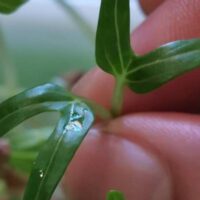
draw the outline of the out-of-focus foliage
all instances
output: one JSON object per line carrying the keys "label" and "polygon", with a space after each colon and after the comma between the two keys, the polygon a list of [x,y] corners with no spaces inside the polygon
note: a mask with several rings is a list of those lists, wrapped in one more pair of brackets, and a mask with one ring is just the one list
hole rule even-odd
{"label": "out-of-focus foliage", "polygon": [[29,0],[0,0],[0,12],[3,13],[7,13],[5,14],[11,13],[15,11],[17,9],[23,4]]}

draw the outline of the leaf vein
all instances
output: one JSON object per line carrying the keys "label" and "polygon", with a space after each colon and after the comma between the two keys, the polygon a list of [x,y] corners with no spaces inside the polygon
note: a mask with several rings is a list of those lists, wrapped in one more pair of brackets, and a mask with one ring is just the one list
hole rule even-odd
{"label": "leaf vein", "polygon": [[114,65],[111,61],[105,49],[105,57],[109,65],[111,66],[112,70],[116,76],[118,74],[114,66]]}
{"label": "leaf vein", "polygon": [[[41,182],[40,183],[39,187],[38,188],[35,200],[37,200],[39,196],[41,189],[44,183],[45,179],[49,173],[48,174],[51,164],[53,163],[55,156],[58,151],[60,144],[62,140],[66,134],[66,133],[65,129],[58,141],[55,148],[55,151],[54,151],[52,156],[50,160],[46,169],[46,171]],[[73,106],[71,110],[70,116],[72,112],[73,114],[74,106],[74,104],[71,105]]]}
{"label": "leaf vein", "polygon": [[177,57],[183,56],[188,54],[192,54],[198,52],[200,53],[200,50],[193,50],[195,51],[191,51],[189,52],[183,53],[173,56],[162,59],[158,60],[160,59],[158,59],[152,62],[137,66],[138,67],[134,69],[130,71],[129,71],[127,75],[130,75],[142,69],[147,67],[151,67],[152,65],[160,63],[168,60],[172,60]]}
{"label": "leaf vein", "polygon": [[117,45],[119,57],[122,70],[123,73],[124,67],[124,62],[122,54],[122,51],[120,43],[120,35],[118,23],[118,16],[117,18],[118,14],[118,0],[115,1],[114,16],[115,26],[117,41]]}

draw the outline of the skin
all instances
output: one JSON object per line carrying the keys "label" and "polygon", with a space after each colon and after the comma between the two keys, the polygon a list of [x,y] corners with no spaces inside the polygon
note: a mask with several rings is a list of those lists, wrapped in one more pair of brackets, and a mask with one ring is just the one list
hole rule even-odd
{"label": "skin", "polygon": [[[63,185],[66,192],[73,200],[104,200],[106,192],[110,189],[118,189],[124,192],[127,200],[199,200],[200,196],[200,117],[198,114],[200,110],[200,70],[198,69],[173,81],[151,93],[143,95],[138,95],[126,89],[122,116],[103,125],[99,124],[91,130],[78,151],[70,166],[63,180]],[[167,42],[179,39],[188,39],[200,37],[200,28],[199,24],[200,16],[200,0],[166,0],[162,2],[155,0],[141,1],[143,8],[147,13],[151,13],[146,20],[132,35],[132,46],[137,53],[143,54]],[[113,89],[114,81],[112,77],[95,67],[78,82],[74,88],[74,92],[85,97],[92,99],[101,104],[109,108]]]}

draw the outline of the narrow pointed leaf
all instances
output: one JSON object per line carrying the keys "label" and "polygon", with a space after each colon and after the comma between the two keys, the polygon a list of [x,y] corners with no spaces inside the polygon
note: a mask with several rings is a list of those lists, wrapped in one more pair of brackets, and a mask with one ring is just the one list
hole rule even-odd
{"label": "narrow pointed leaf", "polygon": [[10,114],[9,114],[4,118],[0,120],[0,128],[1,126],[0,132],[0,136],[2,136],[13,128],[17,126],[17,125],[30,118],[41,113],[46,112],[59,111],[64,108],[67,104],[66,102],[52,103],[52,102],[50,103],[43,103],[26,107],[18,110]]}
{"label": "narrow pointed leaf", "polygon": [[67,104],[75,100],[70,94],[68,95],[62,88],[52,84],[44,84],[46,85],[39,86],[21,93],[5,101],[0,104],[0,136],[3,136],[5,134],[13,128],[25,120],[43,112],[58,111],[62,110]]}
{"label": "narrow pointed leaf", "polygon": [[0,12],[3,13],[9,13],[13,12],[17,9],[22,5],[28,1],[29,0],[0,0]]}
{"label": "narrow pointed leaf", "polygon": [[86,105],[78,103],[72,103],[65,108],[62,113],[62,116],[53,134],[49,139],[47,143],[41,151],[34,165],[30,179],[24,196],[24,200],[48,200],[51,196],[70,162],[83,139],[91,126],[93,122],[93,116],[90,110]]}
{"label": "narrow pointed leaf", "polygon": [[127,82],[130,87],[135,91],[139,93],[143,93],[148,92],[155,89],[159,87],[165,83],[187,72],[200,66],[200,39],[195,39],[191,40],[187,40],[172,42],[165,45],[153,51],[146,55],[139,57],[135,60],[133,62],[130,66],[131,66],[127,74]]}
{"label": "narrow pointed leaf", "polygon": [[[61,117],[56,128],[44,146],[39,153],[39,155],[33,167],[32,171],[24,197],[24,200],[49,200],[51,197],[57,185],[74,155],[80,144],[87,133],[93,122],[93,116],[92,112],[88,106],[80,101],[79,99],[68,93],[62,88],[52,84],[45,84],[21,93],[5,101],[0,104],[0,136],[5,135],[10,130],[25,120],[43,112],[58,111],[61,115]],[[15,159],[15,163],[21,168],[21,164]],[[23,154],[29,158],[30,154]],[[18,154],[19,157],[22,154]]]}
{"label": "narrow pointed leaf", "polygon": [[130,17],[129,4],[129,0],[102,0],[100,12],[99,16],[99,20],[96,37],[96,60],[98,65],[105,71],[115,75],[120,74],[125,71],[129,63],[133,56],[133,53],[130,46]]}
{"label": "narrow pointed leaf", "polygon": [[45,84],[40,86],[39,86],[25,91],[12,97],[5,101],[0,104],[0,111],[1,109],[0,116],[0,120],[2,119],[9,114],[13,113],[22,108],[23,108],[40,103],[50,102],[54,102],[67,101],[69,102],[74,100],[74,97],[70,94],[66,93],[65,90],[60,87],[53,84]]}
{"label": "narrow pointed leaf", "polygon": [[110,191],[107,196],[107,200],[125,200],[124,196],[121,192],[117,191]]}

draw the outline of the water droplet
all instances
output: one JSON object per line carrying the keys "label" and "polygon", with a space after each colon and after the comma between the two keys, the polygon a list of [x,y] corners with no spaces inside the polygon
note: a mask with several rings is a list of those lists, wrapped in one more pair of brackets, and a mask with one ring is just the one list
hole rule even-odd
{"label": "water droplet", "polygon": [[73,107],[69,123],[66,125],[65,130],[65,134],[68,131],[81,131],[82,129],[83,124],[82,126],[83,117],[85,116],[86,109],[78,106],[77,107]]}
{"label": "water droplet", "polygon": [[82,125],[79,121],[75,120],[77,121],[72,121],[68,123],[68,124],[65,128],[66,131],[80,131],[82,129]]}
{"label": "water droplet", "polygon": [[40,178],[43,178],[44,174],[42,170],[39,170],[39,174]]}

